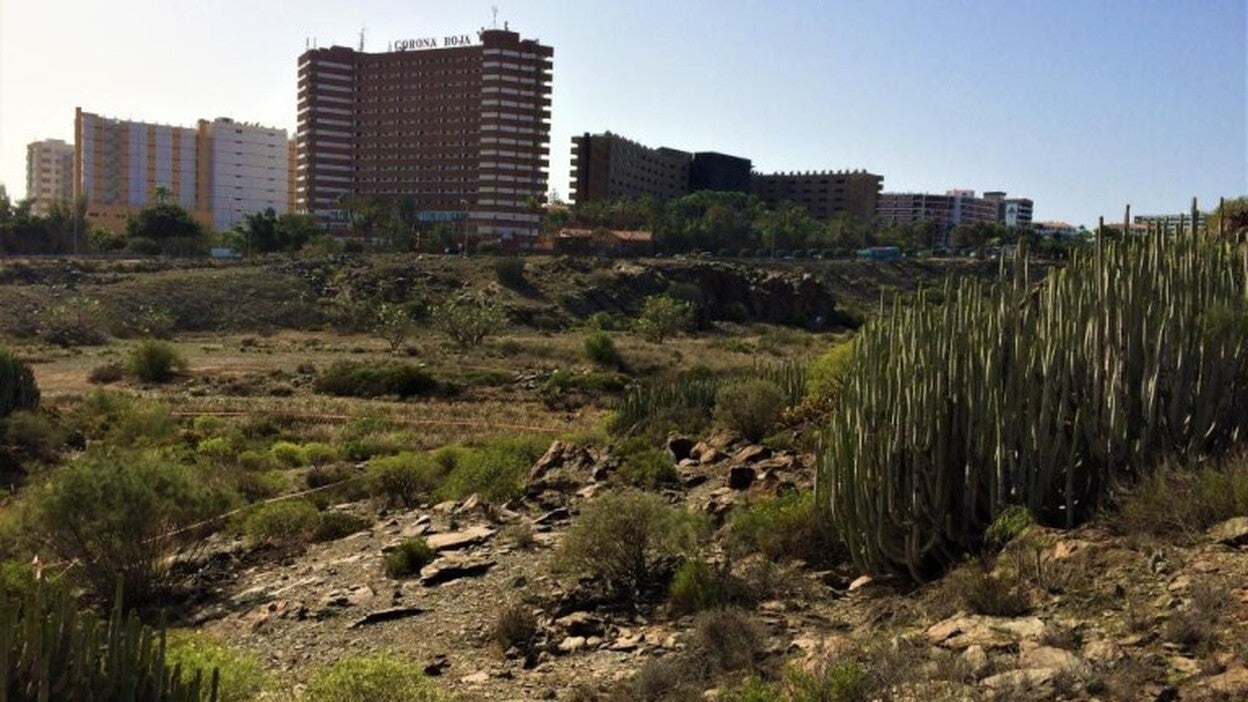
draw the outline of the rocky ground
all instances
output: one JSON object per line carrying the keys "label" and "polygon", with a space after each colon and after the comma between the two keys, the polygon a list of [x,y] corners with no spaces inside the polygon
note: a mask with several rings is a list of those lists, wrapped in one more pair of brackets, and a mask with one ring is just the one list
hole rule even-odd
{"label": "rocky ground", "polygon": [[[751,611],[764,633],[757,669],[775,672],[789,666],[817,674],[836,660],[854,659],[870,672],[878,699],[1248,700],[1248,518],[1239,518],[1176,545],[1117,535],[1098,523],[1068,533],[1030,526],[989,566],[970,565],[939,582],[914,590],[860,576],[848,565],[828,572],[787,564],[772,597],[761,601]],[[190,622],[251,651],[298,684],[312,667],[350,656],[383,651],[418,662],[444,686],[471,700],[589,699],[621,688],[650,662],[679,656],[689,644],[694,620],[659,607],[638,612],[594,606],[576,586],[552,576],[553,550],[581,505],[606,488],[618,461],[596,449],[556,442],[532,471],[526,497],[503,506],[475,500],[380,513],[365,502],[335,507],[378,518],[371,529],[294,554],[252,553],[239,541],[214,541],[200,558],[207,572],[226,566]],[[790,486],[809,487],[812,458],[745,443],[727,434],[699,443],[679,438],[668,443],[683,484],[667,496],[722,520],[737,503]],[[422,535],[440,556],[417,576],[399,580],[385,575],[383,555],[406,537]],[[514,607],[529,609],[540,626],[531,652],[500,649],[491,634],[502,613]],[[982,600],[1007,573],[1024,599],[1008,608]],[[983,610],[1012,609],[1010,617],[973,614],[969,602]],[[713,685],[704,695],[714,699],[720,691]]]}

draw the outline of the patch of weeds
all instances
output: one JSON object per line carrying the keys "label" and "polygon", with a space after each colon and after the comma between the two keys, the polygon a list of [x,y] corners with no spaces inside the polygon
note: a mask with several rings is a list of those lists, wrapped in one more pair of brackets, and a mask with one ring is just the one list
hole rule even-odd
{"label": "patch of weeds", "polygon": [[436,553],[427,544],[423,538],[416,537],[404,540],[392,551],[386,555],[384,565],[387,575],[397,579],[419,574],[420,570],[436,558]]}

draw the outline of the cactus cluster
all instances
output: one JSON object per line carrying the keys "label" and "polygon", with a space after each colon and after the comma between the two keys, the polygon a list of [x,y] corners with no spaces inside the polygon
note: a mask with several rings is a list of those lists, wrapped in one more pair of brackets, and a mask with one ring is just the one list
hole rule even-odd
{"label": "cactus cluster", "polygon": [[40,394],[30,367],[16,358],[6,350],[0,347],[0,419],[15,411],[34,409],[38,405]]}
{"label": "cactus cluster", "polygon": [[75,600],[61,587],[38,584],[23,599],[0,602],[0,700],[17,702],[54,700],[68,702],[96,700],[175,702],[216,702],[219,676],[215,670],[207,677],[197,670],[185,681],[181,667],[168,668],[165,663],[165,641],[163,629],[157,633],[140,623],[137,615],[122,616],[119,594],[108,621],[100,621],[91,612],[81,610]]}
{"label": "cactus cluster", "polygon": [[1170,238],[1159,232],[1113,244],[1098,242],[1041,283],[1033,285],[1024,250],[997,284],[971,279],[945,283],[943,306],[920,304],[887,310],[859,336],[838,412],[831,417],[821,440],[817,494],[860,568],[924,581],[981,544],[985,530],[999,512],[1014,504],[1027,507],[1040,522],[1069,527],[1094,511],[1110,480],[1137,470],[1161,454],[1218,451],[1248,431],[1248,315],[1248,252],[1232,243],[1188,234]]}

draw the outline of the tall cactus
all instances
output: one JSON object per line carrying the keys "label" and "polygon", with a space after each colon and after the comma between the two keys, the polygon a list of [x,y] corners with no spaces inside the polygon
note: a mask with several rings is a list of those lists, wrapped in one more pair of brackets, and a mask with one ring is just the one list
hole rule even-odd
{"label": "tall cactus", "polygon": [[40,394],[30,367],[17,359],[7,350],[0,348],[0,419],[18,410],[33,409],[38,405]]}
{"label": "tall cactus", "polygon": [[216,702],[219,676],[215,670],[206,679],[201,671],[194,671],[187,680],[180,669],[166,667],[163,626],[158,633],[140,623],[136,615],[122,616],[120,595],[108,621],[101,621],[88,611],[82,611],[63,587],[37,584],[22,601],[0,601],[0,702],[115,700],[121,702]]}
{"label": "tall cactus", "polygon": [[1012,273],[995,286],[971,278],[946,285],[944,306],[893,306],[859,336],[839,407],[823,436],[818,484],[820,497],[860,568],[926,580],[962,554],[979,548],[986,525],[1007,505],[1025,504],[1042,522],[1070,527],[1089,516],[1111,478],[1139,469],[1140,463],[1161,453],[1221,450],[1248,430],[1248,343],[1241,324],[1215,323],[1225,311],[1241,320],[1248,311],[1248,253],[1224,242],[1190,236],[1099,240],[1036,288],[1027,277],[1025,253],[1020,251]]}

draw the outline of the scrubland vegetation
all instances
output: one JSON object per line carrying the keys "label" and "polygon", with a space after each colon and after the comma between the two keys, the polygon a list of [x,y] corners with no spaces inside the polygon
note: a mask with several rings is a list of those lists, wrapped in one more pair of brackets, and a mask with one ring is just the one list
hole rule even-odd
{"label": "scrubland vegetation", "polygon": [[[454,526],[468,505],[485,504],[510,550],[541,555],[545,579],[564,584],[563,597],[636,618],[689,618],[689,640],[670,655],[651,659],[614,687],[611,699],[695,699],[712,686],[727,700],[859,700],[880,698],[900,683],[910,642],[834,656],[813,667],[778,664],[756,612],[818,579],[850,571],[918,590],[935,608],[998,617],[1026,616],[1041,592],[1076,587],[1040,566],[1040,529],[1073,529],[1092,522],[1131,538],[1183,543],[1248,510],[1248,478],[1242,437],[1248,428],[1248,298],[1243,244],[1233,235],[1097,242],[1056,270],[1031,269],[1025,249],[993,282],[969,275],[884,302],[864,328],[804,328],[725,320],[724,308],[675,288],[551,327],[528,299],[548,293],[524,259],[498,259],[479,287],[422,300],[396,291],[328,290],[310,303],[324,327],[216,334],[186,330],[173,310],[154,310],[123,334],[105,304],[77,295],[46,308],[0,351],[0,473],[11,490],[0,515],[0,624],[4,687],[23,700],[56,688],[71,700],[113,689],[152,691],[141,699],[454,700],[418,666],[386,654],[351,656],[295,674],[267,669],[246,651],[183,626],[208,539],[235,538],[251,563],[274,562],[382,528],[381,521],[411,512],[444,515]],[[500,655],[534,659],[557,606],[525,601],[484,614],[483,637]],[[425,582],[447,555],[417,530],[367,557],[396,584]],[[1227,608],[1212,583],[1161,632],[1173,645],[1212,652]],[[716,507],[726,488],[697,492],[710,466],[728,451],[747,452],[735,503]],[[591,472],[554,506],[536,485],[562,485],[537,469],[576,471],[555,445],[592,453]],[[813,469],[793,483],[777,479],[765,462],[774,454],[812,457]],[[923,661],[926,680],[966,681],[965,663],[935,655]]]}

